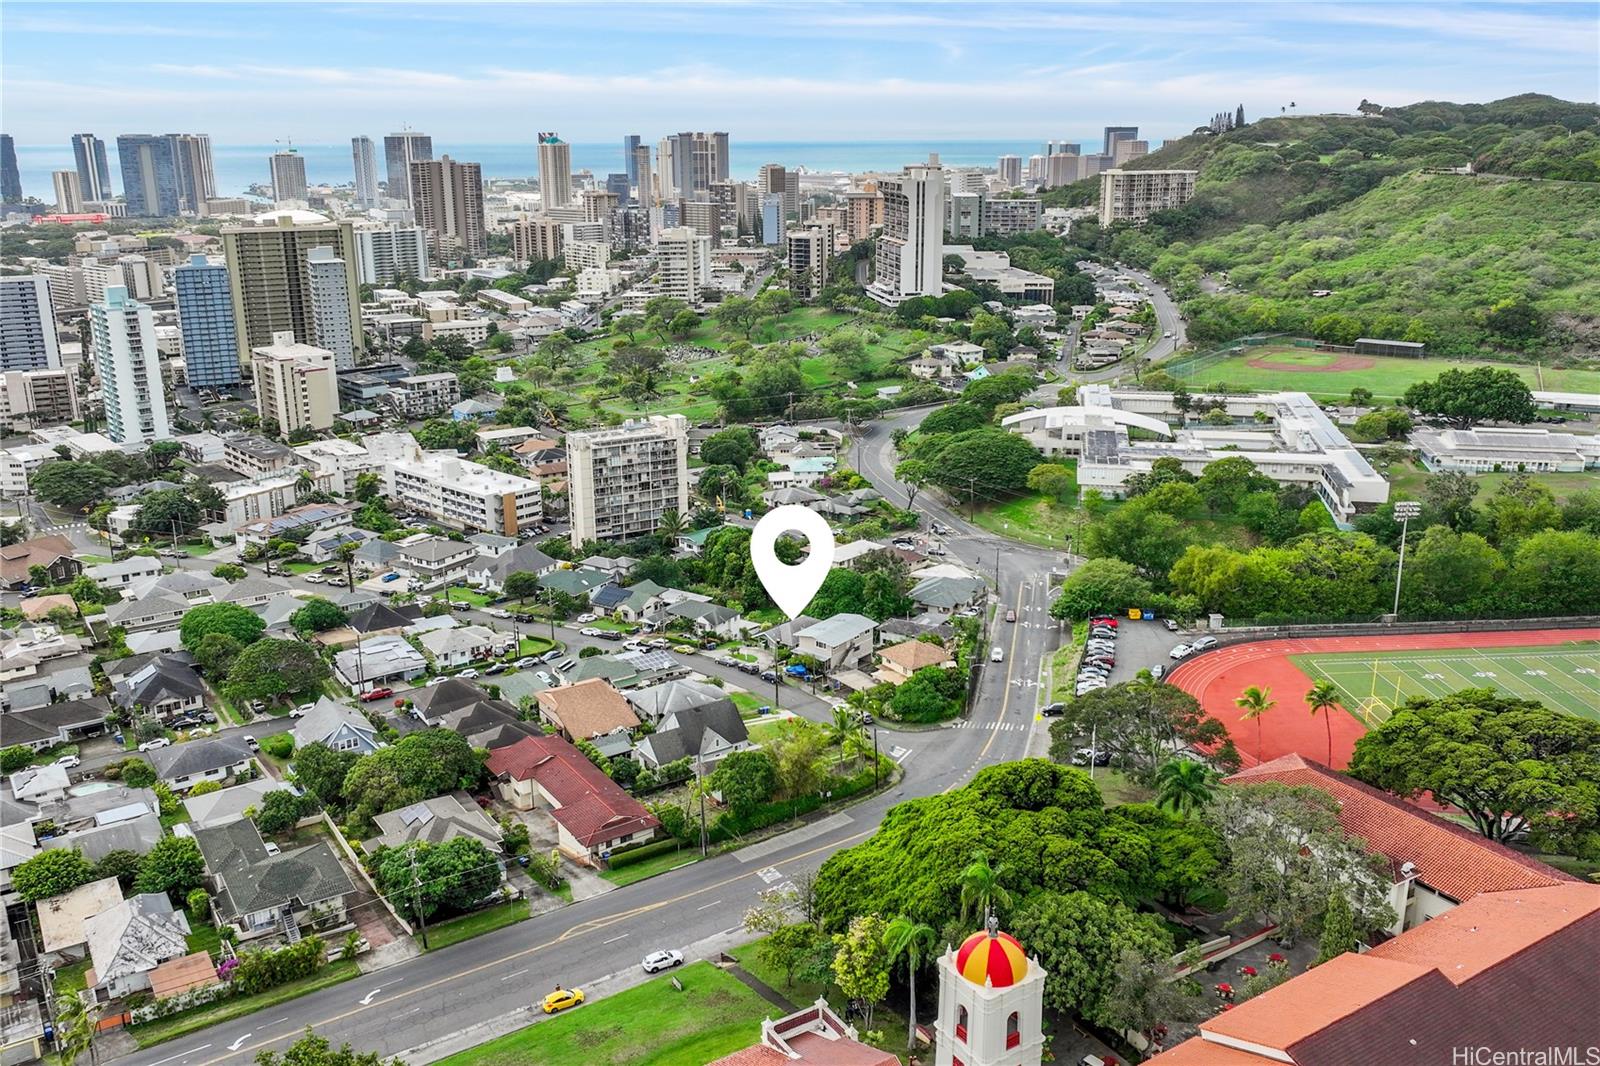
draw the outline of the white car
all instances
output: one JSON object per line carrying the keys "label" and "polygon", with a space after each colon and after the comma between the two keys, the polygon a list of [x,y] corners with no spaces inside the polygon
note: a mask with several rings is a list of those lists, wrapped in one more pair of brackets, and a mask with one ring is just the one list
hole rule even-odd
{"label": "white car", "polygon": [[647,955],[642,962],[642,967],[646,973],[654,973],[664,970],[670,969],[683,964],[684,958],[682,951],[672,950],[660,950]]}
{"label": "white car", "polygon": [[469,668],[459,672],[456,676],[460,678],[469,679],[476,679],[480,677],[480,672],[474,668]]}
{"label": "white car", "polygon": [[1174,331],[1165,331],[1162,336],[1166,339],[1172,339],[1174,336]]}
{"label": "white car", "polygon": [[432,678],[427,681],[424,687],[432,687],[443,683],[450,678],[446,675],[440,675]]}
{"label": "white car", "polygon": [[990,656],[990,661],[997,663],[1003,662],[1004,658],[1002,647],[996,646],[991,649]]}
{"label": "white car", "polygon": [[1189,644],[1180,644],[1172,649],[1169,653],[1169,657],[1175,660],[1180,660],[1185,658],[1192,654],[1194,649]]}
{"label": "white car", "polygon": [[55,764],[66,769],[70,769],[78,767],[81,763],[81,759],[76,754],[68,754],[62,756],[55,760]]}
{"label": "white car", "polygon": [[511,617],[511,612],[501,608],[489,607],[484,609],[484,613],[492,617],[499,619],[506,619]]}
{"label": "white car", "polygon": [[139,752],[146,752],[172,745],[172,741],[168,738],[164,737],[160,737],[141,743],[138,747]]}
{"label": "white car", "polygon": [[586,624],[597,620],[597,615],[591,612],[586,612],[578,615],[574,620],[577,624]]}
{"label": "white car", "polygon": [[604,631],[595,627],[585,627],[580,630],[580,634],[589,637],[603,637]]}

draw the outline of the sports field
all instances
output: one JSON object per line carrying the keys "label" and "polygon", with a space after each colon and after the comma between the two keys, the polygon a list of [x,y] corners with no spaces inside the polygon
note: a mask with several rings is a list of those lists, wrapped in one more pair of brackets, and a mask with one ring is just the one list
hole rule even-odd
{"label": "sports field", "polygon": [[1532,389],[1555,391],[1600,391],[1600,370],[1558,369],[1524,365],[1449,360],[1363,356],[1276,345],[1254,347],[1209,366],[1177,375],[1193,388],[1206,388],[1219,383],[1238,391],[1301,391],[1320,399],[1344,399],[1355,386],[1369,389],[1377,400],[1399,399],[1412,383],[1434,379],[1444,369],[1489,365],[1515,371]]}
{"label": "sports field", "polygon": [[1519,698],[1532,699],[1574,715],[1600,720],[1600,644],[1516,647],[1462,648],[1421,651],[1320,653],[1291,655],[1290,660],[1313,680],[1330,680],[1341,690],[1343,706],[1371,728],[1381,723],[1395,706],[1412,697],[1439,696],[1471,687],[1492,687]]}

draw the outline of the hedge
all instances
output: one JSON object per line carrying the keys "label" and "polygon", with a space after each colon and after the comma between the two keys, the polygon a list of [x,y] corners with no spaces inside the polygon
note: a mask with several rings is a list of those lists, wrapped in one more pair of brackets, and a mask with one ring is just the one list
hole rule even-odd
{"label": "hedge", "polygon": [[[826,786],[830,794],[826,802],[820,794],[814,793],[796,799],[767,802],[752,809],[742,817],[725,810],[717,816],[709,832],[711,842],[716,843],[779,823],[785,820],[814,811],[826,803],[833,803],[873,789],[875,780],[872,764],[869,760],[861,771],[850,777],[829,779]],[[894,769],[887,757],[880,756],[880,761],[886,764],[876,780],[880,782],[887,781]]]}
{"label": "hedge", "polygon": [[288,733],[280,733],[264,737],[260,743],[263,750],[268,754],[279,759],[287,759],[292,755],[294,748],[293,736]]}
{"label": "hedge", "polygon": [[676,850],[681,846],[675,838],[645,843],[612,852],[608,861],[609,868],[616,869],[634,864],[664,853]]}

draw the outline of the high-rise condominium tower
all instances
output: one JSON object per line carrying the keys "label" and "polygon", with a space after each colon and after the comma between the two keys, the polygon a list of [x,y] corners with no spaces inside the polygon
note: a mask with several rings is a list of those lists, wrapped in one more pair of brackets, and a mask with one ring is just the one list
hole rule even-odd
{"label": "high-rise condominium tower", "polygon": [[208,134],[169,134],[168,138],[172,142],[180,212],[198,214],[206,201],[217,196],[212,148]]}
{"label": "high-rise condominium tower", "polygon": [[71,141],[82,194],[86,201],[100,201],[109,200],[113,194],[104,140],[88,133],[73,134]]}
{"label": "high-rise condominium tower", "polygon": [[410,174],[412,163],[433,159],[431,136],[411,131],[404,131],[384,136],[384,145],[386,168],[387,194],[389,198],[407,201],[411,199]]}
{"label": "high-rise condominium tower", "polygon": [[183,345],[186,381],[191,388],[223,388],[238,384],[241,379],[236,328],[227,267],[202,255],[192,255],[187,263],[178,267],[173,274],[175,299]]}
{"label": "high-rise condominium tower", "polygon": [[630,186],[637,186],[639,177],[636,154],[641,145],[641,137],[637,134],[623,136],[623,157],[625,172]]}
{"label": "high-rise condominium tower", "polygon": [[0,371],[17,371],[58,368],[62,365],[54,323],[49,282],[45,277],[33,275],[0,276]]}
{"label": "high-rise condominium tower", "polygon": [[0,199],[7,203],[21,202],[22,194],[19,168],[13,138],[10,134],[0,134]]}
{"label": "high-rise condominium tower", "polygon": [[905,167],[901,174],[879,178],[878,187],[883,199],[883,229],[876,252],[876,279],[867,294],[890,307],[910,297],[940,295],[942,284],[945,176],[936,156],[931,156],[929,162]]}
{"label": "high-rise condominium tower", "polygon": [[76,170],[64,170],[52,172],[52,180],[55,203],[59,212],[69,214],[83,212],[84,202],[79,176]]}
{"label": "high-rise condominium tower", "polygon": [[631,539],[655,532],[665,511],[682,512],[689,503],[687,419],[679,413],[628,422],[616,428],[567,434],[572,542],[577,545],[589,540]]}
{"label": "high-rise condominium tower", "polygon": [[377,205],[379,197],[375,147],[371,137],[363,136],[352,137],[352,149],[355,201],[358,207],[371,207]]}
{"label": "high-rise condominium tower", "polygon": [[348,280],[350,273],[348,266],[329,246],[310,248],[307,258],[316,345],[333,353],[335,367],[340,370],[352,370],[356,367],[355,338],[348,310],[350,299]]}
{"label": "high-rise condominium tower", "polygon": [[567,206],[572,197],[570,145],[562,140],[553,132],[539,132],[537,138],[540,189],[544,209],[548,211],[553,208]]}
{"label": "high-rise condominium tower", "polygon": [[173,139],[167,136],[143,134],[125,134],[117,137],[117,149],[127,211],[129,216],[175,216],[179,214],[179,189]]}
{"label": "high-rise condominium tower", "polygon": [[457,162],[446,155],[437,160],[421,161],[412,164],[410,182],[412,193],[411,199],[417,223],[426,230],[439,258],[448,259],[462,254],[477,257],[487,255],[487,238],[484,221],[481,172],[479,164]]}
{"label": "high-rise condominium tower", "polygon": [[334,249],[347,274],[347,309],[351,337],[359,348],[361,335],[354,228],[350,221],[295,225],[287,214],[261,224],[225,227],[222,232],[238,339],[238,363],[246,366],[254,348],[271,344],[275,333],[290,331],[298,342],[318,345],[309,255],[312,249],[322,247]]}
{"label": "high-rise condominium tower", "polygon": [[280,202],[289,200],[306,201],[308,189],[304,158],[292,149],[275,152],[269,159],[269,164],[274,200]]}
{"label": "high-rise condominium tower", "polygon": [[1116,143],[1120,140],[1134,140],[1138,138],[1139,129],[1135,126],[1126,127],[1108,126],[1104,129],[1102,154],[1114,157]]}
{"label": "high-rise condominium tower", "polygon": [[150,442],[171,436],[151,308],[132,299],[122,285],[107,288],[105,302],[90,304],[91,331],[97,372],[101,383],[107,436],[116,443]]}

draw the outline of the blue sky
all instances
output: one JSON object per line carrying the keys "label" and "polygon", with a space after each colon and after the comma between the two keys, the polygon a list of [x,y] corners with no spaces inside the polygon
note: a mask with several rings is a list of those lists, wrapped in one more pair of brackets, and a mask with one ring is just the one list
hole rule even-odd
{"label": "blue sky", "polygon": [[1219,4],[700,3],[694,4],[42,4],[7,0],[0,9],[0,124],[22,144],[63,143],[72,132],[196,131],[223,143],[326,143],[409,124],[455,143],[525,142],[536,129],[556,129],[571,142],[609,141],[634,130],[652,139],[671,129],[722,129],[748,141],[1051,137],[1111,124],[1137,124],[1153,139],[1184,134],[1217,110],[1243,102],[1250,116],[1274,113],[1293,99],[1301,112],[1350,111],[1363,96],[1388,105],[1427,99],[1485,101],[1529,90],[1592,102],[1600,84],[1600,18],[1596,4],[1421,4],[1387,3]]}

